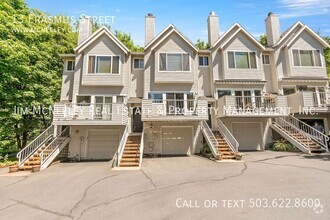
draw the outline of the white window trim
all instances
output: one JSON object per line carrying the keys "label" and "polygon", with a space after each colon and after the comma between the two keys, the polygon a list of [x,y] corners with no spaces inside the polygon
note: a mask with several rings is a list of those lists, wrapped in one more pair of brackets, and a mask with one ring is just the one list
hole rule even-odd
{"label": "white window trim", "polygon": [[[133,58],[133,70],[144,70],[144,58]],[[134,66],[135,60],[143,60],[143,67],[141,68],[135,68]]]}
{"label": "white window trim", "polygon": [[[65,68],[66,72],[74,72],[75,70],[75,60],[71,59],[69,60],[68,60],[64,63],[66,63]],[[68,70],[68,62],[74,62],[73,70]]]}
{"label": "white window trim", "polygon": [[[199,55],[198,58],[198,63],[199,67],[209,67],[210,65],[209,66],[210,61],[210,57],[206,55]],[[204,59],[205,57],[208,58],[208,65],[204,65]],[[199,58],[202,57],[203,57],[203,65],[200,65],[199,62]]]}
{"label": "white window trim", "polygon": [[[93,76],[117,76],[121,75],[121,55],[107,55],[93,54],[89,54],[85,57],[87,57],[86,66],[86,74],[90,76],[92,75]],[[95,56],[95,58],[96,56],[95,61],[97,57],[111,57],[111,73],[88,73],[89,59],[90,56]],[[112,73],[113,57],[115,57],[118,56],[119,58],[119,73]],[[96,69],[96,64],[95,67]]]}
{"label": "white window trim", "polygon": [[[320,69],[324,67],[323,60],[322,50],[321,49],[298,49],[292,48],[291,51],[291,56],[292,66],[295,68],[309,68],[313,69],[315,68]],[[320,58],[321,66],[302,66],[301,63],[300,51],[313,51],[313,61],[315,65],[315,60],[314,51],[316,51],[314,50],[319,51],[320,55]],[[294,61],[294,59],[293,50],[298,50],[298,52],[299,62],[300,66],[295,66]]]}
{"label": "white window trim", "polygon": [[[191,55],[190,53],[180,52],[158,52],[158,72],[163,73],[175,72],[182,73],[191,73],[191,62],[192,64],[191,59]],[[164,71],[160,71],[160,64],[159,66],[160,60],[160,55],[161,53],[165,53],[166,55],[166,69],[168,69],[167,55],[170,54],[188,54],[189,58],[188,60],[189,62],[189,71],[183,71],[185,70],[179,71],[167,71],[169,70]],[[183,61],[182,63],[182,70],[183,68]]]}
{"label": "white window trim", "polygon": [[112,97],[113,99],[112,98],[112,103],[117,103],[117,98],[118,96],[122,96],[124,99],[124,104],[126,104],[127,98],[127,94],[76,94],[75,96],[75,100],[73,101],[76,101],[71,103],[76,104],[77,104],[77,96],[90,96],[91,98],[91,104],[95,104],[95,98],[96,96],[101,97],[101,96],[106,97]]}
{"label": "white window trim", "polygon": [[[259,64],[258,51],[254,51],[240,50],[226,50],[225,53],[226,51],[227,65],[227,69],[230,70],[241,70],[239,71],[244,70],[244,71],[251,70],[259,70]],[[256,56],[256,68],[236,68],[236,61],[235,52],[247,52],[248,54],[249,65],[251,64],[250,61],[250,52],[255,52]],[[229,68],[229,58],[228,53],[230,52],[234,52],[234,60],[235,68]]]}
{"label": "white window trim", "polygon": [[[267,66],[271,65],[270,56],[269,54],[262,54],[262,63],[264,65],[269,65]],[[269,63],[267,64],[266,64],[263,62],[264,60],[263,56],[264,58],[264,56],[268,56]]]}
{"label": "white window trim", "polygon": [[250,91],[251,93],[251,97],[254,96],[255,98],[255,90],[257,90],[261,91],[261,96],[263,96],[264,90],[263,88],[242,88],[244,89],[240,88],[217,88],[216,90],[216,94],[215,94],[216,99],[219,99],[218,95],[218,91],[220,90],[225,91],[231,91],[231,96],[235,96],[235,91]]}

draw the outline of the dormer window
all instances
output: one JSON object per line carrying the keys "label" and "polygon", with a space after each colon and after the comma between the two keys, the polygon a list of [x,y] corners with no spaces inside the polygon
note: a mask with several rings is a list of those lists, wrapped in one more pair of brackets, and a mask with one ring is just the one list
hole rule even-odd
{"label": "dormer window", "polygon": [[190,70],[190,63],[189,54],[187,53],[159,53],[159,71],[176,72],[189,72]]}
{"label": "dormer window", "polygon": [[257,59],[256,52],[251,52],[233,51],[228,51],[228,65],[229,69],[257,69]]}
{"label": "dormer window", "polygon": [[322,66],[321,59],[321,55],[320,50],[300,50],[294,49],[292,50],[294,66],[298,66],[313,67],[320,67]]}
{"label": "dormer window", "polygon": [[120,56],[89,56],[88,63],[88,73],[91,74],[119,74],[120,58]]}

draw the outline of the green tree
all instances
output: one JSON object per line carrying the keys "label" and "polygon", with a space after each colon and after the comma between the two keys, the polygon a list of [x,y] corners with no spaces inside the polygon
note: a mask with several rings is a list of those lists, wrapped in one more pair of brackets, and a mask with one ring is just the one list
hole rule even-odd
{"label": "green tree", "polygon": [[58,55],[62,53],[71,53],[77,41],[77,34],[72,32],[72,28],[66,19],[47,20],[47,15],[37,10],[29,8],[23,0],[2,0],[0,3],[0,75],[0,139],[0,147],[16,145],[18,149],[23,148],[30,139],[50,124],[52,115],[47,112],[36,114],[29,112],[22,114],[14,111],[14,109],[32,109],[33,106],[40,107],[45,107],[52,106],[55,101],[59,100],[62,70],[62,60]]}
{"label": "green tree", "polygon": [[132,39],[130,34],[125,33],[118,30],[115,31],[115,36],[130,50],[134,52],[140,52],[144,51],[144,48],[139,46],[135,45]]}
{"label": "green tree", "polygon": [[210,48],[209,44],[204,42],[203,40],[199,39],[198,39],[196,44],[197,48],[201,50],[205,50]]}
{"label": "green tree", "polygon": [[[327,70],[328,78],[330,78],[330,48],[327,48],[324,50],[324,54],[326,65]],[[322,38],[325,40],[330,46],[330,36],[326,36]]]}
{"label": "green tree", "polygon": [[264,46],[267,46],[267,36],[268,35],[265,34],[261,35],[259,39],[260,43]]}

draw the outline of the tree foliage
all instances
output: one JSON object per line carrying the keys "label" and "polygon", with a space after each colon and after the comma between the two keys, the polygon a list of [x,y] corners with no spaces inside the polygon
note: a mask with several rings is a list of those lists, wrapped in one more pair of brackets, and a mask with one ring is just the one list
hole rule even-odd
{"label": "tree foliage", "polygon": [[[327,70],[328,78],[330,78],[330,48],[326,48],[324,51],[324,54],[326,65]],[[323,37],[324,40],[330,45],[330,37],[328,36]]]}
{"label": "tree foliage", "polygon": [[210,48],[209,44],[200,39],[198,39],[196,44],[197,48],[201,50],[205,50]]}
{"label": "tree foliage", "polygon": [[268,35],[265,34],[261,35],[259,39],[260,43],[264,46],[267,46],[267,36]]}
{"label": "tree foliage", "polygon": [[52,106],[55,100],[59,100],[62,70],[62,60],[58,55],[62,53],[72,53],[72,49],[77,41],[77,34],[73,33],[70,25],[66,19],[51,20],[47,20],[47,15],[37,10],[28,8],[24,0],[1,0],[0,5],[0,83],[0,147],[16,145],[19,149],[25,146],[30,138],[34,136],[50,124],[52,115],[47,112],[32,115],[31,111],[24,114],[15,111],[15,109],[33,109],[33,105],[35,108]]}
{"label": "tree foliage", "polygon": [[144,48],[136,45],[134,44],[133,39],[132,39],[130,34],[125,33],[118,30],[115,31],[115,36],[130,50],[133,52],[140,52],[144,51]]}

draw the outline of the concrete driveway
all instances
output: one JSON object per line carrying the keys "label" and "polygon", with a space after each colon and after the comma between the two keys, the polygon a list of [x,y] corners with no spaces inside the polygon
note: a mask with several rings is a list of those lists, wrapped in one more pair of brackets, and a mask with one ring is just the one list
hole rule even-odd
{"label": "concrete driveway", "polygon": [[329,219],[330,213],[330,156],[308,156],[295,153],[266,152],[248,152],[243,158],[245,162],[234,162],[218,163],[197,156],[187,157],[161,158],[144,159],[142,170],[128,171],[110,170],[108,163],[103,162],[81,163],[63,163],[55,165],[41,172],[28,175],[23,173],[19,176],[7,175],[4,170],[0,170],[0,189],[0,219],[121,219],[218,219],[222,218],[229,219]]}

